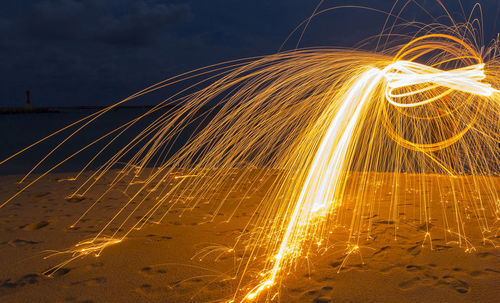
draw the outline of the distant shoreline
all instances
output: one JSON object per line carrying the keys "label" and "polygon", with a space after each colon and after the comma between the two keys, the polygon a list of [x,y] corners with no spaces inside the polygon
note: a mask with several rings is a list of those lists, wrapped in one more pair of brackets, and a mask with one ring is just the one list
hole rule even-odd
{"label": "distant shoreline", "polygon": [[[64,106],[62,107],[36,107],[30,108],[20,107],[4,108],[0,108],[0,115],[5,114],[26,114],[47,113],[59,113],[63,111],[70,110],[97,110],[104,109],[110,106]],[[113,109],[135,109],[142,108],[146,109],[148,108],[152,108],[156,105],[121,105],[123,106],[118,106]]]}

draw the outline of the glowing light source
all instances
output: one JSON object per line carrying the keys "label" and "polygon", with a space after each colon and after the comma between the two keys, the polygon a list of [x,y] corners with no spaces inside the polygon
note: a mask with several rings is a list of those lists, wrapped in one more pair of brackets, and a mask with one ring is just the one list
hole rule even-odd
{"label": "glowing light source", "polygon": [[[498,168],[500,63],[496,54],[486,63],[478,50],[462,39],[461,31],[469,32],[467,23],[464,30],[457,26],[452,33],[423,34],[402,45],[381,53],[332,49],[307,49],[224,63],[168,79],[129,97],[117,105],[153,91],[184,81],[204,77],[197,83],[175,94],[147,112],[87,144],[31,181],[1,207],[59,166],[94,145],[103,144],[93,161],[115,140],[144,117],[162,111],[160,115],[87,178],[81,177],[88,164],[74,177],[65,180],[80,183],[70,197],[84,196],[105,176],[113,176],[107,188],[74,223],[72,228],[113,190],[124,184],[130,195],[93,238],[66,251],[53,254],[69,253],[72,257],[57,268],[78,257],[99,254],[106,247],[120,243],[133,231],[141,228],[148,222],[160,223],[177,205],[186,210],[193,209],[201,202],[221,201],[214,205],[210,220],[229,202],[229,193],[246,186],[249,192],[267,182],[271,184],[250,224],[255,229],[243,231],[251,238],[243,245],[239,237],[234,247],[216,247],[219,253],[233,253],[240,248],[243,252],[242,263],[238,266],[240,283],[231,302],[255,300],[265,291],[278,286],[281,280],[301,258],[308,258],[314,247],[326,247],[333,228],[342,220],[348,231],[347,256],[360,251],[360,234],[371,232],[371,221],[363,215],[375,208],[365,187],[369,180],[375,185],[392,178],[390,216],[397,218],[397,192],[413,188],[401,188],[400,183],[403,174],[445,173],[447,177],[440,182],[450,188],[450,204],[454,211],[454,218],[446,218],[443,230],[469,251],[474,248],[466,235],[463,212],[473,213],[482,233],[480,241],[491,241],[491,223],[484,214],[495,214],[495,222],[499,222],[500,200],[492,180],[483,176],[493,174]],[[77,128],[41,160],[37,167],[86,126],[112,109],[115,105],[68,126],[62,130]],[[432,242],[430,231],[429,195],[422,191],[417,202],[424,226],[424,241]],[[456,185],[453,176],[470,173],[474,179],[465,197],[459,198],[453,189]],[[202,126],[176,152],[172,151],[179,136],[194,122]],[[351,208],[344,207],[347,181],[350,173],[359,173],[361,182],[350,189]],[[254,260],[264,260],[256,282],[248,271]],[[245,195],[229,206],[235,209],[245,202]],[[126,156],[130,157],[120,169],[113,169]],[[206,109],[214,101],[220,102],[218,107]],[[202,249],[200,258],[211,253]],[[55,136],[57,132],[29,147]],[[390,177],[378,173],[393,172]],[[33,169],[21,180],[26,181]]]}

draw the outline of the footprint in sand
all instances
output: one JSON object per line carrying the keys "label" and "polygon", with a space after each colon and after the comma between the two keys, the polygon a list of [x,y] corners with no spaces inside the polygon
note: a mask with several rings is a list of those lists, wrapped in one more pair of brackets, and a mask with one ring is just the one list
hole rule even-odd
{"label": "footprint in sand", "polygon": [[[7,244],[13,247],[28,245],[34,245],[40,243],[40,242],[33,241],[29,240],[20,239],[16,239],[14,240],[8,241]],[[3,244],[5,244],[4,242]]]}
{"label": "footprint in sand", "polygon": [[327,296],[320,296],[322,297],[315,298],[313,302],[316,303],[328,303],[332,301],[331,297]]}
{"label": "footprint in sand", "polygon": [[410,289],[416,286],[420,282],[421,278],[418,276],[406,281],[404,281],[398,284],[399,287],[404,290]]}
{"label": "footprint in sand", "polygon": [[391,271],[401,267],[401,265],[392,265],[385,267],[381,269],[380,270],[381,273],[387,273],[391,272]]}
{"label": "footprint in sand", "polygon": [[84,201],[86,198],[82,196],[74,196],[72,197],[65,198],[67,199],[65,200],[71,203],[78,203]]}
{"label": "footprint in sand", "polygon": [[151,267],[147,266],[148,267],[144,267],[138,272],[140,273],[147,276],[160,275],[166,274],[167,272],[167,270],[160,268],[155,269]]}
{"label": "footprint in sand", "polygon": [[[436,251],[441,251],[453,248],[452,246],[436,244],[433,246],[433,250]],[[433,240],[434,243],[437,240]]]}
{"label": "footprint in sand", "polygon": [[479,258],[486,259],[494,258],[496,256],[492,253],[488,252],[481,252],[476,254]]}
{"label": "footprint in sand", "polygon": [[480,277],[488,274],[486,273],[488,272],[477,270],[469,272],[469,275],[473,277]]}
{"label": "footprint in sand", "polygon": [[147,234],[146,237],[156,242],[160,242],[164,240],[170,240],[173,238],[170,236],[162,236],[154,234]]}
{"label": "footprint in sand", "polygon": [[452,276],[446,275],[442,277],[442,279],[436,284],[439,285],[446,285],[458,292],[464,294],[469,292],[470,291],[470,287],[468,283],[464,281],[456,279]]}
{"label": "footprint in sand", "polygon": [[398,284],[401,289],[406,290],[413,288],[413,287],[433,284],[440,279],[434,274],[433,274],[432,270],[423,266],[416,265],[410,264],[405,267],[407,272],[412,272],[418,275],[408,280],[402,282]]}
{"label": "footprint in sand", "polygon": [[74,286],[78,285],[91,286],[96,286],[104,283],[108,280],[104,277],[95,277],[97,278],[93,278],[80,281],[73,282],[69,285]]}
{"label": "footprint in sand", "polygon": [[150,292],[152,288],[152,285],[150,284],[143,284],[138,288],[142,291],[146,293]]}
{"label": "footprint in sand", "polygon": [[155,286],[151,284],[147,283],[145,283],[136,288],[136,291],[144,295],[149,296],[165,296],[166,291],[167,292],[171,292],[173,288],[166,286]]}
{"label": "footprint in sand", "polygon": [[421,245],[416,245],[407,249],[407,252],[412,255],[415,256],[419,255],[421,251]]}
{"label": "footprint in sand", "polygon": [[11,279],[10,278],[5,280],[1,282],[0,287],[0,296],[5,295],[11,292],[15,292],[18,288],[28,285],[33,285],[38,283],[41,276],[38,274],[28,274],[15,281],[11,281]]}
{"label": "footprint in sand", "polygon": [[310,296],[314,296],[314,300],[313,298],[312,300],[313,303],[328,303],[332,301],[332,299],[330,296],[330,294],[333,289],[331,286],[325,286],[320,289],[309,290],[303,294],[303,301],[307,301],[311,300]]}
{"label": "footprint in sand", "polygon": [[53,268],[46,271],[45,270],[45,275],[49,277],[55,278],[60,277],[65,275],[71,271],[71,269],[62,267],[63,268],[57,268],[59,269]]}
{"label": "footprint in sand", "polygon": [[377,255],[391,248],[391,246],[384,246],[374,253],[373,253],[372,257]]}
{"label": "footprint in sand", "polygon": [[387,220],[381,220],[373,222],[376,224],[391,225],[395,223],[395,221]]}
{"label": "footprint in sand", "polygon": [[51,192],[42,192],[34,194],[33,193],[32,197],[37,198],[41,198],[47,196],[51,194]]}
{"label": "footprint in sand", "polygon": [[332,297],[331,299],[330,294],[333,290],[333,287],[329,286],[323,286],[319,292],[321,294],[313,300],[314,303],[328,303],[332,301]]}
{"label": "footprint in sand", "polygon": [[41,229],[49,225],[51,223],[47,221],[39,221],[41,222],[36,222],[22,226],[20,228],[27,231],[32,231],[36,230]]}
{"label": "footprint in sand", "polygon": [[413,265],[407,265],[406,268],[406,270],[410,272],[414,272],[422,270],[422,267],[421,266]]}
{"label": "footprint in sand", "polygon": [[153,274],[154,273],[152,268],[150,267],[146,267],[142,268],[139,272],[140,273],[148,276]]}
{"label": "footprint in sand", "polygon": [[485,268],[485,272],[486,271],[494,273],[500,274],[500,270],[497,270],[489,268]]}
{"label": "footprint in sand", "polygon": [[[339,271],[346,272],[353,270],[360,269],[366,269],[366,264],[362,263],[353,263],[357,261],[356,259],[350,259],[352,258],[346,259],[346,257],[345,256],[341,256],[336,259],[339,261],[331,262],[330,265],[331,267],[335,268]],[[360,261],[363,261],[361,260],[357,259]]]}

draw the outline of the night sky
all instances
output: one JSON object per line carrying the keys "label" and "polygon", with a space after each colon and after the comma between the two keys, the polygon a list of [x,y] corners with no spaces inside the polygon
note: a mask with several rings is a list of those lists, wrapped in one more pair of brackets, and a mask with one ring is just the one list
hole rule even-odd
{"label": "night sky", "polygon": [[[237,58],[275,53],[288,34],[303,20],[312,13],[319,0],[88,0],[23,0],[9,1],[3,0],[0,5],[0,107],[23,106],[25,90],[30,89],[34,106],[109,105],[153,83],[173,75],[206,65]],[[302,47],[313,46],[353,46],[360,40],[379,33],[385,19],[385,15],[356,9],[343,9],[327,13],[314,19],[303,40]],[[500,29],[500,0],[483,0],[485,39],[490,40]],[[391,0],[352,1],[326,0],[322,7],[358,4],[388,11],[395,1]],[[444,14],[432,0],[418,0],[436,16]],[[460,10],[456,0],[444,1],[460,20]],[[475,1],[462,0],[467,13]],[[295,48],[296,35],[285,49]]]}

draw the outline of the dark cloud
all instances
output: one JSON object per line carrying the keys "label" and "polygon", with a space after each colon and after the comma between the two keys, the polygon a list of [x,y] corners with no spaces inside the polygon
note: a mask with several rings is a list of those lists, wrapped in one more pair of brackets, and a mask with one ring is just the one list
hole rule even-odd
{"label": "dark cloud", "polygon": [[124,45],[135,45],[140,46],[154,42],[156,37],[163,31],[168,30],[169,26],[189,21],[192,16],[190,4],[169,4],[146,1],[125,0],[121,1],[109,1],[89,0],[85,1],[69,0],[46,0],[34,4],[31,13],[28,18],[22,18],[22,20],[16,20],[24,33],[34,39],[53,40],[70,40],[97,41],[105,43]]}
{"label": "dark cloud", "polygon": [[146,0],[44,0],[42,1],[25,1],[22,9],[11,8],[13,14],[9,16],[0,16],[0,63],[2,67],[0,71],[0,106],[13,106],[22,102],[24,90],[31,89],[35,104],[47,105],[61,105],[98,104],[109,103],[154,79],[158,80],[176,65],[160,55],[170,45],[183,45],[185,39],[175,33],[175,27],[187,24],[193,19],[190,3]]}
{"label": "dark cloud", "polygon": [[146,44],[155,41],[168,26],[186,22],[192,17],[192,13],[188,4],[173,5],[159,4],[147,5],[144,3],[137,3],[131,12],[118,16],[106,16],[98,20],[96,30],[94,36],[100,41],[115,44],[138,44],[136,45]]}
{"label": "dark cloud", "polygon": [[[194,68],[232,59],[274,53],[293,28],[310,15],[319,0],[113,0],[17,0],[0,2],[0,106],[18,106],[22,104],[25,90],[30,88],[34,105],[80,105],[107,104],[165,78]],[[355,9],[346,9],[327,13],[314,19],[302,41],[301,46],[352,46],[362,39],[378,34],[386,17],[381,14]],[[388,11],[395,0],[326,0],[323,7],[345,4],[368,6]],[[497,0],[482,0],[487,22],[495,20],[500,5]],[[434,0],[419,0],[436,16],[444,14]],[[460,11],[455,0],[450,0],[447,4],[455,14]],[[287,49],[295,47],[298,35],[294,35],[287,45]],[[492,29],[491,22],[484,27]],[[490,32],[498,32],[494,27]],[[471,4],[465,10],[470,11]]]}

